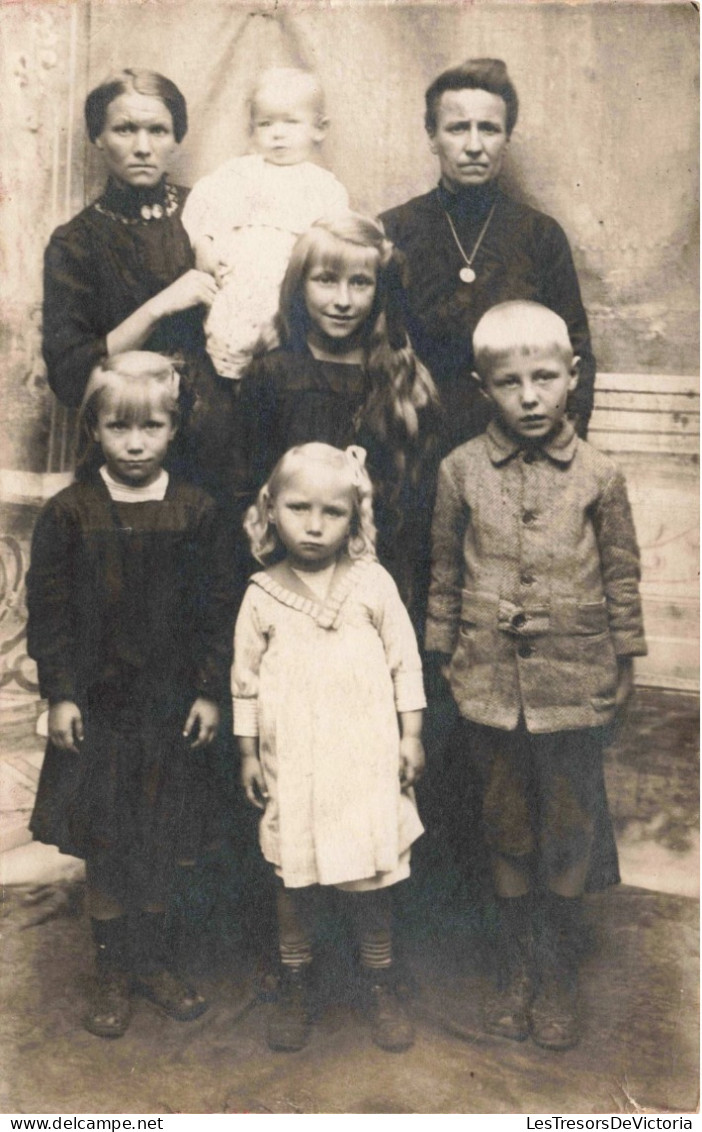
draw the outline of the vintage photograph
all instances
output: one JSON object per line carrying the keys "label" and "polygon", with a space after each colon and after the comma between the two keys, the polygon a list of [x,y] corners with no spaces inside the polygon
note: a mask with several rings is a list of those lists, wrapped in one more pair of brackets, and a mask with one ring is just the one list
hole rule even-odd
{"label": "vintage photograph", "polygon": [[0,880],[2,887],[0,1112],[7,1114],[566,1114],[668,1115],[688,1129],[699,1102],[699,4],[661,0],[334,0],[2,0],[0,491]]}

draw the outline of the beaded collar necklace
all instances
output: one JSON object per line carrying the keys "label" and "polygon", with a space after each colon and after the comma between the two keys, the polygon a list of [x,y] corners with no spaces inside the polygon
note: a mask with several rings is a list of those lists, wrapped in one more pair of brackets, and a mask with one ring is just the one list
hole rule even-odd
{"label": "beaded collar necklace", "polygon": [[111,209],[104,203],[105,197],[95,201],[93,207],[101,214],[112,220],[118,221],[126,225],[134,225],[141,224],[171,216],[178,210],[178,193],[175,186],[166,182],[163,186],[162,199],[143,203],[140,207],[135,200],[133,207],[138,209],[138,215],[130,216],[118,211]]}

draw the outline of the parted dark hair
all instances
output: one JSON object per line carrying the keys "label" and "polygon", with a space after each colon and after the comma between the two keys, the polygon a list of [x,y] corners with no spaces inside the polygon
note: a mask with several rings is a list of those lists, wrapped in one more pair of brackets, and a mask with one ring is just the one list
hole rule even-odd
{"label": "parted dark hair", "polygon": [[506,66],[502,60],[489,58],[467,59],[462,63],[443,72],[430,84],[425,93],[426,110],[425,115],[425,128],[432,137],[437,129],[437,110],[443,92],[467,89],[480,89],[501,97],[506,104],[506,133],[509,138],[516,123],[518,114],[518,98],[516,90],[508,74]]}
{"label": "parted dark hair", "polygon": [[113,100],[124,94],[133,93],[159,98],[169,110],[172,118],[175,140],[179,143],[187,132],[188,125],[186,101],[178,87],[166,77],[153,71],[127,68],[110,76],[88,94],[85,103],[84,112],[89,139],[94,142],[103,131],[108,107]]}

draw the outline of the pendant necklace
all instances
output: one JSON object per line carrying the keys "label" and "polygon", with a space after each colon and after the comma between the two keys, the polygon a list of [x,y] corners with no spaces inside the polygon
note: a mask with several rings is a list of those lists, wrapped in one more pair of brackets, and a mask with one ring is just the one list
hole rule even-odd
{"label": "pendant necklace", "polygon": [[459,279],[464,283],[469,284],[474,282],[476,278],[476,273],[472,265],[478,251],[492,219],[496,207],[497,201],[494,201],[485,222],[479,234],[470,256],[468,257],[459,239],[451,217],[447,210],[443,210],[451,230],[455,242],[465,263],[459,272]]}

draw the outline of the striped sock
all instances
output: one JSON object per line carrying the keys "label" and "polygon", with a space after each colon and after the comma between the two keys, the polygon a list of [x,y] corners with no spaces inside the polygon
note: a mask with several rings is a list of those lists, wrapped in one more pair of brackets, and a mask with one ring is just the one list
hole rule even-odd
{"label": "striped sock", "polygon": [[376,970],[389,968],[392,963],[392,941],[389,933],[381,936],[375,935],[360,939],[360,958],[362,966],[369,969]]}
{"label": "striped sock", "polygon": [[281,961],[283,966],[298,969],[311,963],[312,959],[312,947],[310,939],[303,939],[290,942],[280,941],[279,948]]}

